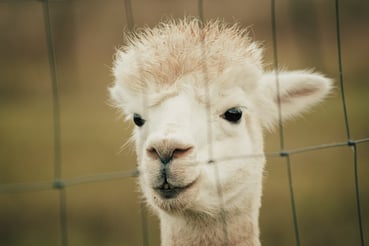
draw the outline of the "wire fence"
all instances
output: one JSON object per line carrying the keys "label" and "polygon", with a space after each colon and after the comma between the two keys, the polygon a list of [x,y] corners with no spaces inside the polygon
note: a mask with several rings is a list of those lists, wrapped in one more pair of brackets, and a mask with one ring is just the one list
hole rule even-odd
{"label": "wire fence", "polygon": [[[139,177],[137,169],[125,171],[108,173],[103,173],[91,176],[85,176],[69,179],[63,179],[61,176],[62,163],[61,162],[61,119],[57,69],[55,58],[55,49],[52,30],[49,2],[48,0],[42,0],[44,25],[48,54],[49,69],[51,74],[50,81],[52,88],[53,121],[54,157],[54,180],[47,182],[0,184],[0,193],[6,193],[27,192],[49,190],[57,190],[59,193],[59,208],[61,243],[62,246],[69,246],[68,236],[67,209],[68,211],[66,189],[82,184],[124,179],[131,177]],[[294,229],[295,245],[301,245],[299,223],[297,216],[298,207],[296,206],[293,176],[291,170],[292,165],[291,156],[303,153],[333,148],[350,148],[353,152],[353,157],[352,161],[353,165],[357,221],[357,229],[359,233],[360,241],[361,246],[365,245],[363,224],[362,219],[362,211],[359,184],[358,159],[358,145],[369,142],[369,137],[357,139],[351,139],[349,120],[345,95],[343,70],[341,50],[340,4],[340,0],[335,0],[336,43],[337,47],[340,95],[344,117],[346,133],[346,141],[335,143],[326,143],[318,145],[295,149],[285,149],[284,131],[281,119],[279,124],[280,140],[280,151],[266,153],[267,157],[283,158],[287,167],[290,201],[292,210],[292,214]],[[278,85],[278,75],[279,67],[277,35],[277,29],[276,0],[270,0],[270,8],[272,32],[275,78]],[[129,30],[133,30],[135,24],[131,0],[124,0],[125,5],[126,15]],[[141,213],[143,245],[149,245],[149,242],[146,212]],[[204,4],[202,0],[198,0],[198,14],[200,19],[204,21]],[[231,158],[247,158],[251,156],[235,156]],[[16,1],[0,1],[3,2],[28,2],[18,0]],[[221,190],[220,192],[220,203],[221,201]],[[227,229],[225,225],[225,236]],[[144,212],[143,204],[141,208]],[[204,72],[206,75],[206,68]]]}

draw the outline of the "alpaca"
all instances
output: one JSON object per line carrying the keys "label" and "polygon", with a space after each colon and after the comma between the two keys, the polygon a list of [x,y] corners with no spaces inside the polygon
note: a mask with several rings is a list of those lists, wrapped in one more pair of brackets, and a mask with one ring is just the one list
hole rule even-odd
{"label": "alpaca", "polygon": [[241,245],[256,246],[260,245],[258,220],[261,203],[263,170],[265,163],[263,132],[272,129],[279,121],[280,116],[285,120],[297,115],[323,99],[331,89],[331,80],[320,74],[310,71],[279,71],[277,87],[275,72],[264,71],[262,61],[262,47],[250,39],[246,30],[237,24],[229,25],[217,20],[204,23],[196,19],[186,18],[182,20],[168,20],[153,28],[147,28],[129,37],[125,46],[117,51],[113,67],[114,83],[109,89],[112,103],[135,123],[132,138],[135,143],[139,174],[139,186],[148,205],[160,217],[161,241],[162,246],[215,245]]}

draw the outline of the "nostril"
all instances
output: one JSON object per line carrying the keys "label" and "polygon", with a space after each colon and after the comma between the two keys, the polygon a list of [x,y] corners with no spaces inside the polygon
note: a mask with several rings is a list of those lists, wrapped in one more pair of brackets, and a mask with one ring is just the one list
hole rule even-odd
{"label": "nostril", "polygon": [[160,156],[156,149],[152,147],[153,148],[149,148],[145,151],[147,151],[148,156],[150,156],[150,157],[155,159],[160,158]]}
{"label": "nostril", "polygon": [[169,149],[163,148],[162,149],[153,147],[147,149],[147,155],[152,158],[154,159],[158,159],[160,160],[162,164],[167,164],[172,160],[173,156],[173,151]]}
{"label": "nostril", "polygon": [[159,159],[161,163],[165,165],[170,163],[171,161],[174,157],[174,152],[170,149],[159,149],[159,150],[155,148],[150,148],[146,150],[148,151],[147,152],[148,156],[156,160],[157,159]]}
{"label": "nostril", "polygon": [[156,156],[157,152],[156,149],[152,147],[153,148],[148,148],[147,151],[149,154],[155,154]]}
{"label": "nostril", "polygon": [[173,154],[172,154],[174,158],[180,158],[185,156],[191,152],[192,151],[192,147],[188,147],[186,148],[178,148],[174,149]]}

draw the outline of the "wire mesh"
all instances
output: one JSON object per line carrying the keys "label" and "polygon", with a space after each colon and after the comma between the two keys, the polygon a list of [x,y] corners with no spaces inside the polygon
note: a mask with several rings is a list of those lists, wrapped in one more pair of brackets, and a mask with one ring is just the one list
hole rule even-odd
{"label": "wire mesh", "polygon": [[56,69],[55,52],[51,24],[49,6],[49,1],[45,0],[43,3],[43,7],[45,30],[49,57],[48,58],[51,77],[52,91],[53,108],[54,130],[54,178],[55,180],[53,188],[59,189],[59,195],[60,193],[59,202],[59,214],[61,233],[61,242],[62,246],[68,246],[67,225],[67,214],[66,192],[63,185],[59,181],[61,178],[61,143],[60,139],[61,135],[60,118],[59,96],[57,76]]}
{"label": "wire mesh", "polygon": [[294,229],[295,234],[296,246],[300,246],[300,241],[299,234],[297,218],[294,192],[292,179],[291,164],[290,158],[288,154],[284,151],[285,147],[284,140],[284,131],[282,115],[281,102],[280,90],[279,75],[278,48],[277,41],[277,30],[275,0],[271,0],[272,31],[273,43],[274,66],[275,78],[275,82],[277,90],[277,97],[279,124],[280,148],[280,152],[281,152],[280,156],[286,159],[286,163],[288,172],[288,182],[289,186],[290,198],[292,213]]}
{"label": "wire mesh", "polygon": [[[48,58],[50,74],[50,82],[52,86],[52,91],[54,147],[54,180],[49,182],[24,183],[8,184],[0,184],[0,193],[5,193],[26,192],[48,190],[56,189],[59,193],[59,213],[61,240],[61,245],[68,246],[67,199],[67,188],[74,186],[90,183],[103,182],[131,177],[137,177],[139,174],[136,169],[128,171],[107,173],[104,173],[92,176],[83,176],[71,179],[62,179],[61,174],[62,161],[61,158],[61,136],[59,94],[57,76],[57,65],[55,61],[55,52],[49,6],[49,0],[43,0],[44,25],[48,52]],[[333,148],[347,147],[353,149],[353,159],[354,181],[358,228],[361,246],[365,246],[361,203],[359,185],[358,152],[357,145],[369,142],[369,138],[353,139],[351,137],[344,86],[341,44],[340,9],[339,0],[335,0],[335,13],[338,61],[339,81],[342,106],[344,117],[347,140],[346,142],[332,143],[327,143],[296,149],[285,149],[283,125],[281,117],[280,106],[279,110],[280,121],[279,125],[280,145],[280,152],[266,153],[266,157],[276,157],[285,159],[287,167],[290,198],[294,229],[295,245],[300,245],[300,234],[299,227],[293,182],[293,177],[291,169],[293,166],[290,156],[302,153]],[[271,0],[271,18],[275,76],[277,89],[279,86],[278,75],[279,67],[278,63],[277,24],[277,19],[275,5],[275,0]],[[149,242],[146,211],[141,202],[141,216],[143,245],[149,245]],[[134,20],[131,0],[125,0],[125,12],[129,30],[132,31],[134,26]],[[205,20],[203,0],[198,0],[198,7],[199,19]],[[214,165],[215,176],[219,176],[216,163],[223,161],[210,158],[209,163]],[[218,187],[219,202],[222,204],[222,190]],[[224,218],[224,234],[227,238],[227,223]],[[249,156],[234,156],[230,158],[240,159],[249,158]],[[206,81],[207,71],[206,66],[204,66],[203,73]],[[208,140],[211,144],[211,129],[209,127],[209,138]],[[210,152],[209,157],[213,156]]]}
{"label": "wire mesh", "polygon": [[348,117],[346,100],[345,97],[344,83],[343,78],[343,73],[341,45],[341,39],[340,16],[340,9],[339,0],[336,0],[335,3],[336,17],[335,15],[336,22],[337,44],[338,61],[339,73],[342,104],[344,115],[345,124],[346,128],[347,140],[349,146],[353,146],[354,154],[354,170],[355,176],[354,180],[355,184],[355,191],[357,207],[358,220],[358,224],[360,236],[360,240],[361,246],[364,246],[364,239],[362,223],[361,216],[360,197],[358,181],[357,168],[357,151],[356,144],[351,142],[351,137]]}
{"label": "wire mesh", "polygon": [[[144,201],[141,201],[140,206],[140,210],[142,233],[142,241],[144,246],[148,246],[149,244],[149,234],[148,225],[147,212],[145,206]],[[134,18],[131,0],[125,0],[125,10],[127,23],[129,32],[134,32]],[[142,97],[142,108],[145,109],[145,105],[146,99],[145,97]],[[136,61],[139,63],[140,65],[140,61]]]}

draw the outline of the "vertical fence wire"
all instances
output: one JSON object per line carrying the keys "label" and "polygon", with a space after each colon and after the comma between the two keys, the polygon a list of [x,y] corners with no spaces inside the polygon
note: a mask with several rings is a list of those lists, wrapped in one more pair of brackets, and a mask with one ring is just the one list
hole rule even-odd
{"label": "vertical fence wire", "polygon": [[[147,211],[145,207],[144,201],[140,201],[140,207],[141,225],[142,231],[141,229],[142,241],[143,246],[149,246],[149,236],[148,224]],[[124,2],[126,19],[129,32],[134,32],[134,18],[133,13],[132,4],[131,0],[125,0]],[[145,109],[146,102],[146,98],[144,97],[143,96],[142,103],[143,109]],[[141,61],[137,61],[138,64]]]}
{"label": "vertical fence wire", "polygon": [[[213,138],[211,109],[210,97],[209,86],[209,81],[207,61],[207,52],[205,42],[206,36],[201,41],[201,48],[203,64],[201,68],[202,70],[203,81],[205,81],[205,99],[207,110],[207,132],[208,154],[208,160],[207,165],[213,165],[214,177],[216,184],[216,188],[220,210],[221,221],[223,226],[222,227],[223,232],[224,236],[224,245],[229,245],[228,228],[225,213],[224,205],[223,192],[222,187],[220,181],[220,175],[217,161],[214,160],[214,152],[212,142],[213,142]],[[205,23],[204,11],[203,4],[203,0],[198,0],[198,9],[200,25],[204,27]]]}
{"label": "vertical fence wire", "polygon": [[276,17],[275,0],[271,0],[271,16],[272,34],[273,56],[273,61],[275,77],[275,81],[277,94],[278,114],[279,122],[280,146],[281,151],[285,150],[284,149],[284,132],[282,114],[281,102],[280,93],[279,69],[278,55],[277,34]]}
{"label": "vertical fence wire", "polygon": [[351,140],[351,135],[350,131],[346,99],[345,94],[343,74],[342,56],[341,39],[341,33],[340,20],[341,22],[340,13],[340,6],[339,0],[335,0],[335,10],[336,32],[337,53],[338,57],[338,65],[339,79],[341,98],[342,106],[344,117],[346,131],[347,141],[348,146],[352,147],[354,157],[353,161],[354,175],[354,184],[356,204],[357,216],[357,220],[359,232],[361,246],[365,246],[364,239],[364,235],[362,222],[361,209],[360,197],[359,182],[358,170],[357,149],[357,144]]}
{"label": "vertical fence wire", "polygon": [[64,246],[68,246],[68,234],[67,215],[67,194],[66,189],[62,188],[61,188],[59,192],[59,206],[61,233],[61,245]]}
{"label": "vertical fence wire", "polygon": [[141,219],[142,235],[142,241],[144,246],[149,246],[148,229],[148,224],[147,213],[144,202],[141,201],[140,204]]}
{"label": "vertical fence wire", "polygon": [[198,0],[198,14],[199,18],[203,23],[204,21],[204,5],[203,0]]}
{"label": "vertical fence wire", "polygon": [[130,32],[132,32],[134,27],[134,19],[133,15],[132,6],[131,0],[125,0],[124,3],[125,8],[125,12],[128,28]]}
{"label": "vertical fence wire", "polygon": [[353,156],[354,180],[354,184],[356,203],[357,216],[358,230],[359,228],[360,245],[363,246],[365,245],[364,240],[364,235],[362,221],[361,207],[360,196],[359,184],[358,159],[358,153],[357,144],[355,143],[356,144],[352,144],[352,148],[354,157]]}
{"label": "vertical fence wire", "polygon": [[63,183],[59,180],[61,180],[61,137],[60,114],[60,105],[56,66],[55,51],[52,32],[49,1],[45,0],[43,2],[43,12],[47,46],[48,52],[48,59],[50,72],[51,76],[52,92],[53,116],[54,145],[54,184],[53,188],[59,189],[59,213],[61,238],[61,242],[62,246],[68,246],[67,227],[67,213],[66,192]]}
{"label": "vertical fence wire", "polygon": [[[141,229],[142,240],[143,246],[149,246],[149,234],[147,210],[145,208],[145,203],[142,199],[140,202],[141,209],[140,213],[141,217]],[[146,106],[147,104],[147,99],[144,94],[142,97],[142,101],[143,109],[146,110],[145,104]],[[140,151],[141,151],[141,157],[144,150],[143,147]],[[139,171],[137,175],[141,175]],[[144,90],[143,88],[142,90]],[[145,93],[141,93],[143,94]],[[149,129],[148,130],[149,132]]]}
{"label": "vertical fence wire", "polygon": [[288,181],[289,187],[290,199],[292,214],[293,223],[294,227],[295,241],[296,245],[298,246],[300,245],[299,226],[298,228],[297,213],[295,199],[293,184],[292,176],[291,163],[290,156],[288,155],[285,156],[286,160]]}
{"label": "vertical fence wire", "polygon": [[298,225],[296,207],[295,202],[295,198],[293,184],[292,180],[291,163],[290,157],[287,152],[284,151],[285,147],[284,140],[284,131],[282,114],[282,110],[280,90],[279,69],[278,55],[277,34],[276,11],[275,4],[275,0],[271,0],[271,19],[272,31],[273,53],[274,69],[275,77],[275,81],[277,92],[277,97],[279,125],[280,145],[280,156],[285,159],[287,167],[289,189],[292,214],[296,246],[300,246],[300,239]]}
{"label": "vertical fence wire", "polygon": [[340,11],[339,0],[335,0],[335,11],[336,31],[336,37],[337,49],[338,59],[339,79],[340,89],[342,105],[346,130],[347,139],[349,142],[351,138],[349,124],[347,109],[347,105],[345,95],[344,85],[343,76],[342,57],[341,44],[341,38],[340,17]]}
{"label": "vertical fence wire", "polygon": [[60,111],[58,85],[56,68],[56,64],[55,51],[52,33],[52,30],[50,16],[49,0],[43,0],[43,7],[44,21],[48,54],[48,58],[50,74],[51,78],[52,92],[53,117],[54,149],[54,176],[55,180],[59,180],[61,177],[61,150],[60,141],[61,137],[60,116]]}

